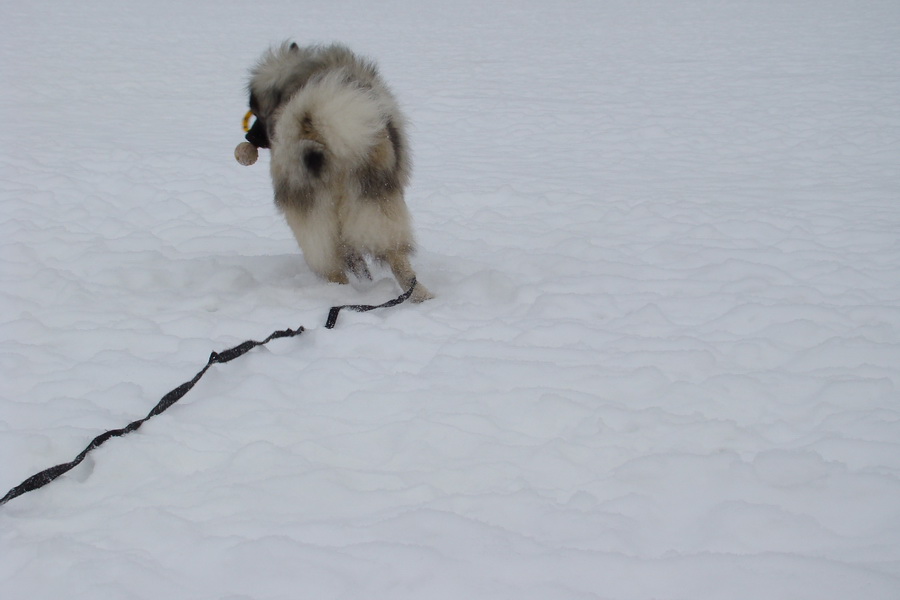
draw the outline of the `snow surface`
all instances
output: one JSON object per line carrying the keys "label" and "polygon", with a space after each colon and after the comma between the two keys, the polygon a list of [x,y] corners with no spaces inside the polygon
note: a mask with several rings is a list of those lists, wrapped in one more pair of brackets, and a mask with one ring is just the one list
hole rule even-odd
{"label": "snow surface", "polygon": [[[110,441],[70,474],[0,508],[0,592],[5,598],[226,599],[892,599],[900,597],[900,3],[895,0],[504,2],[121,2],[3,2],[0,71],[2,247],[2,388],[0,392],[0,495],[38,470],[70,460],[97,434],[141,417],[168,391],[192,377],[212,351],[302,324],[310,331],[213,368],[190,395],[132,435]],[[343,287],[313,277],[271,201],[266,152],[252,168],[236,164],[246,71],[266,46],[290,37],[304,43],[341,41],[376,59],[411,118],[417,171],[408,196],[422,246],[414,265],[437,299],[374,313],[344,315],[334,331],[322,328],[329,305],[387,300],[400,292],[388,273]]]}

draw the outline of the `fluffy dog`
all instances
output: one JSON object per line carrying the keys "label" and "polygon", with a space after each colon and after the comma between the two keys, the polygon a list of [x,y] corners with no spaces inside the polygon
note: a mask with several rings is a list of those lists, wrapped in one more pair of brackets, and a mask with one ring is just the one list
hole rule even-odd
{"label": "fluffy dog", "polygon": [[[403,195],[411,170],[404,118],[395,99],[372,62],[362,59],[342,45],[300,47],[291,42],[269,49],[252,70],[248,86],[250,110],[256,118],[245,139],[255,147],[271,149],[271,173],[276,205],[282,211],[311,270],[331,282],[348,283],[348,273],[371,279],[365,257],[371,257],[388,265],[402,288],[407,289],[417,280],[409,259],[415,247],[410,217]],[[433,296],[421,283],[417,283],[410,300],[420,302]]]}

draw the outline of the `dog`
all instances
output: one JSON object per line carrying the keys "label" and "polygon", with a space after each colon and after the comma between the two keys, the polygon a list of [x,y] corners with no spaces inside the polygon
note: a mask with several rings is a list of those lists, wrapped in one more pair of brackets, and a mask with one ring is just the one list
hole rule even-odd
{"label": "dog", "polygon": [[248,85],[250,111],[256,118],[245,139],[256,148],[268,148],[271,153],[270,168],[276,204],[293,233],[311,270],[329,282],[349,283],[348,273],[362,279],[372,279],[366,260],[367,256],[387,265],[404,291],[415,285],[410,299],[419,303],[434,296],[418,281],[410,262],[415,246],[410,214],[403,195],[410,178],[411,166],[405,119],[395,99],[373,63],[339,44],[303,47],[287,42],[266,51],[250,73]]}

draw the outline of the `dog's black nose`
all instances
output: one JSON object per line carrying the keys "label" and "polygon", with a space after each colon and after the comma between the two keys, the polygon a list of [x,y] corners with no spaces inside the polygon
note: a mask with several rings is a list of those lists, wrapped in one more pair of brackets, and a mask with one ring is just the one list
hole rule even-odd
{"label": "dog's black nose", "polygon": [[266,128],[260,119],[257,119],[249,130],[245,136],[246,140],[258,148],[269,148],[270,145]]}

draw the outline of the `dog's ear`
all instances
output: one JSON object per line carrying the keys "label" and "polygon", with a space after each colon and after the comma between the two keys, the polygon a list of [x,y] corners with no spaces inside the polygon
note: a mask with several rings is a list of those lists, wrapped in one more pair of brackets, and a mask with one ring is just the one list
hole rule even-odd
{"label": "dog's ear", "polygon": [[289,48],[291,51],[295,52],[299,51],[299,46],[295,43],[297,42],[292,42]]}

